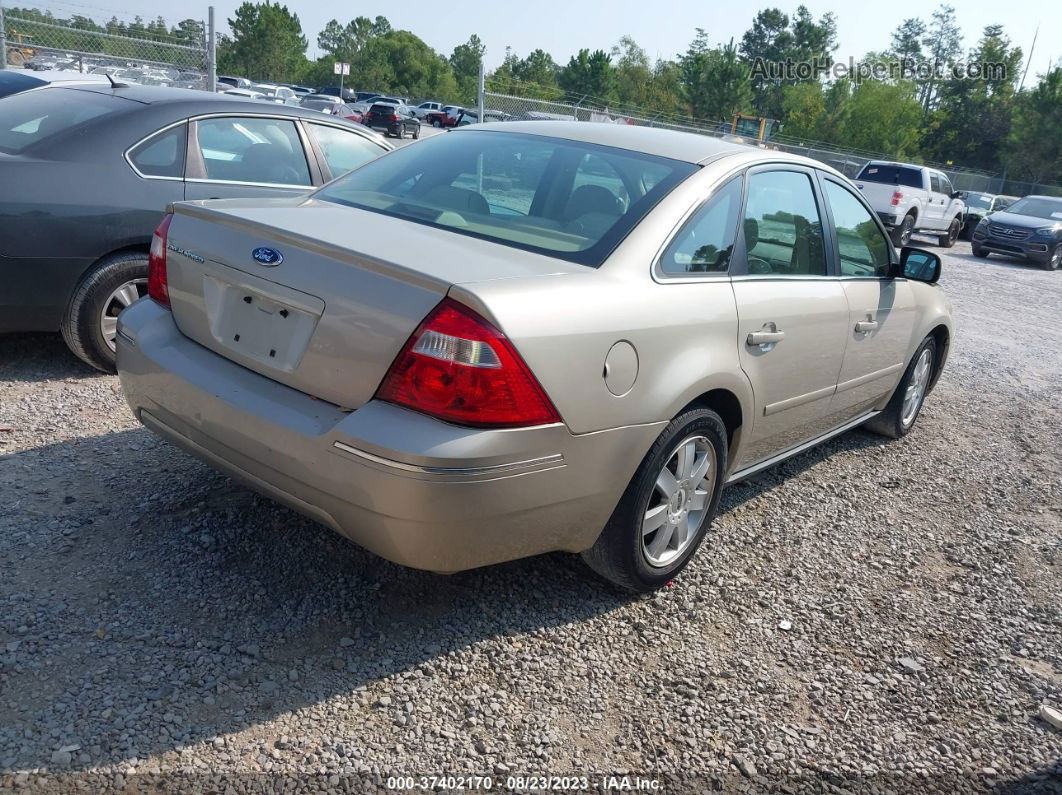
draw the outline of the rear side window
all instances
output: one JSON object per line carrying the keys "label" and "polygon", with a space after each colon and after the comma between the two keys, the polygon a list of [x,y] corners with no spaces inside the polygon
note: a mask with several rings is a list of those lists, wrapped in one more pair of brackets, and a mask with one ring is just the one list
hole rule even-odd
{"label": "rear side window", "polygon": [[183,178],[187,140],[186,124],[181,124],[168,130],[162,131],[142,142],[129,152],[129,158],[138,171],[145,176]]}
{"label": "rear side window", "polygon": [[715,192],[684,227],[668,247],[661,259],[660,266],[663,273],[674,274],[699,273],[703,272],[725,273],[728,269],[736,236],[737,219],[740,211],[742,186],[741,177],[731,180]]}
{"label": "rear side window", "polygon": [[919,188],[923,187],[922,175],[920,170],[902,166],[878,164],[868,164],[858,176],[857,180]]}
{"label": "rear side window", "polygon": [[269,118],[239,117],[226,117],[199,121],[197,127],[197,137],[207,179],[220,181],[268,184],[309,186],[311,181],[305,154],[295,125],[292,121]]}
{"label": "rear side window", "polygon": [[312,123],[308,126],[318,145],[333,177],[338,177],[383,154],[386,150],[375,143],[356,133],[325,125]]}
{"label": "rear side window", "polygon": [[0,114],[0,153],[17,154],[54,137],[80,129],[97,120],[127,112],[143,106],[122,98],[94,92],[49,88],[5,96]]}
{"label": "rear side window", "polygon": [[468,130],[440,136],[395,151],[362,167],[317,192],[315,197],[436,227],[596,267],[664,194],[699,168],[695,164],[598,145],[543,136],[480,130]]}

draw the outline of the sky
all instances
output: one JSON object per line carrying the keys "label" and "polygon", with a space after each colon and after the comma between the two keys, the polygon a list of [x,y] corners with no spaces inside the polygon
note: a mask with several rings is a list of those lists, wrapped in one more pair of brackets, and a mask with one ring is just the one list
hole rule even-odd
{"label": "sky", "polygon": [[[582,47],[608,50],[624,35],[630,34],[653,58],[673,58],[685,50],[699,26],[707,31],[713,44],[741,38],[759,8],[775,6],[790,14],[799,1],[765,0],[757,5],[715,0],[669,0],[663,3],[634,0],[591,2],[584,0],[376,0],[347,4],[317,0],[281,0],[299,17],[310,46],[308,55],[317,56],[316,35],[332,17],[344,23],[356,16],[386,16],[395,28],[411,30],[445,56],[476,32],[487,46],[486,63],[488,70],[500,64],[509,46],[521,57],[538,47],[546,50],[562,65]],[[1052,0],[952,0],[962,29],[964,50],[974,46],[984,25],[1002,23],[1009,38],[1028,54],[1038,22],[1041,28],[1029,71],[1029,84],[1053,63],[1062,63],[1062,2]],[[928,22],[935,5],[842,0],[808,0],[804,2],[816,17],[833,10],[837,18],[839,46],[834,58],[845,62],[870,50],[883,50],[890,44],[890,34],[905,17],[919,15]],[[4,0],[5,4],[51,9],[56,16],[79,14],[99,18],[163,17],[171,24],[185,17],[205,18],[208,3],[161,0]],[[239,0],[218,0],[215,5],[219,31],[224,29]]]}

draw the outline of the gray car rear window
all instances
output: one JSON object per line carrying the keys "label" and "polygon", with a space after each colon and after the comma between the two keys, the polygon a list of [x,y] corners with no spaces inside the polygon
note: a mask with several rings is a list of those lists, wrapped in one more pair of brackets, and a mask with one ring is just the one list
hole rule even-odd
{"label": "gray car rear window", "polygon": [[393,216],[451,231],[596,267],[663,196],[699,168],[695,164],[636,152],[546,136],[479,130],[443,134],[375,160],[316,192],[315,198]]}
{"label": "gray car rear window", "polygon": [[51,88],[44,88],[3,98],[3,109],[0,113],[0,152],[18,154],[61,134],[77,129],[104,117],[126,112],[143,106],[119,97],[87,91],[79,91]]}

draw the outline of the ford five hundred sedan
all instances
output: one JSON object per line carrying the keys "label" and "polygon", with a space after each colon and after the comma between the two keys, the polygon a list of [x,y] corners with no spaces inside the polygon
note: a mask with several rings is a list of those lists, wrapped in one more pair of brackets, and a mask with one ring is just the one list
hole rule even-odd
{"label": "ford five hundred sedan", "polygon": [[158,227],[151,246],[148,294],[119,317],[117,363],[128,403],[144,425],[221,470],[394,562],[446,573],[555,550],[579,553],[602,576],[634,592],[659,588],[686,566],[705,538],[725,486],[860,424],[893,438],[909,433],[944,364],[952,331],[948,305],[938,285],[940,258],[914,248],[895,252],[876,214],[843,175],[810,160],[671,131],[575,122],[512,122],[463,128],[382,156],[305,197],[177,203]]}

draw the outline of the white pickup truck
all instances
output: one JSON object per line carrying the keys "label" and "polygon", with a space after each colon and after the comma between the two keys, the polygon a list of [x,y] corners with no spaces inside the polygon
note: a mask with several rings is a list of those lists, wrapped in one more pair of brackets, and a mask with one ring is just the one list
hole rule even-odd
{"label": "white pickup truck", "polygon": [[907,245],[913,232],[923,232],[938,236],[939,246],[952,247],[962,229],[966,206],[946,175],[938,170],[910,164],[870,160],[855,179],[856,185],[889,230],[896,246]]}

